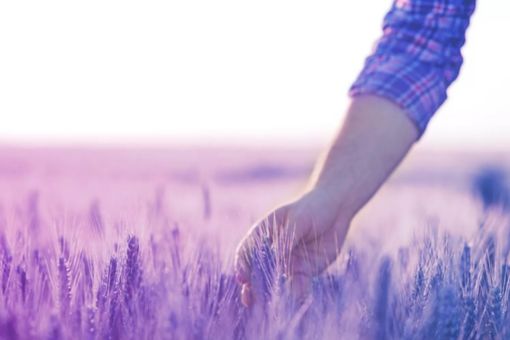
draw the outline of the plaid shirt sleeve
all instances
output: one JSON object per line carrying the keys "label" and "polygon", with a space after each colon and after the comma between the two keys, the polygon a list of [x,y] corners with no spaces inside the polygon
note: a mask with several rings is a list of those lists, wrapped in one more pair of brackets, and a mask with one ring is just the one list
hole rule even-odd
{"label": "plaid shirt sleeve", "polygon": [[349,95],[353,97],[363,94],[372,94],[386,98],[403,108],[416,126],[421,137],[430,119],[447,98],[446,89],[457,78],[463,61],[461,49],[465,42],[465,33],[475,6],[475,0],[395,0],[392,7],[384,20],[382,37],[378,41],[373,52],[366,60],[363,69],[349,90]]}

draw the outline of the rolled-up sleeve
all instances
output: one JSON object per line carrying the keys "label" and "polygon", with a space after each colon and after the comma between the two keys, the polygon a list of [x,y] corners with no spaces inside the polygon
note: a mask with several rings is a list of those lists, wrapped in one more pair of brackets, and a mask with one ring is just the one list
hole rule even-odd
{"label": "rolled-up sleeve", "polygon": [[364,67],[351,87],[349,93],[351,97],[363,94],[374,94],[385,98],[402,107],[417,128],[420,138],[433,115],[446,100],[448,87],[458,76],[463,60],[461,49],[465,42],[465,35],[472,14],[475,8],[475,0],[396,0],[384,20],[382,37],[377,41],[373,53],[366,59]]}

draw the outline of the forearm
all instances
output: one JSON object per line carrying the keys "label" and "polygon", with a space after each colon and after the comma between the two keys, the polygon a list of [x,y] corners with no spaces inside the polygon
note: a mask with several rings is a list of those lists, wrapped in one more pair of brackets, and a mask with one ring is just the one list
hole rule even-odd
{"label": "forearm", "polygon": [[387,100],[379,97],[367,95],[355,98],[348,110],[344,124],[327,153],[325,159],[319,162],[311,182],[312,188],[322,191],[329,199],[332,206],[349,219],[355,215],[380,187],[402,160],[418,137],[418,132],[415,126],[401,108]]}
{"label": "forearm", "polygon": [[[395,1],[390,11],[385,17],[383,34],[371,56],[366,61],[365,66],[350,90],[350,94],[354,99],[348,111],[344,125],[328,152],[324,161],[319,162],[311,182],[312,187],[328,197],[328,209],[333,209],[346,218],[351,219],[380,187],[407,153],[415,141],[421,137],[431,118],[447,98],[446,89],[457,78],[462,62],[461,49],[465,41],[465,33],[475,6],[475,0],[440,2],[435,0],[413,1]],[[438,20],[430,20],[431,15]]]}

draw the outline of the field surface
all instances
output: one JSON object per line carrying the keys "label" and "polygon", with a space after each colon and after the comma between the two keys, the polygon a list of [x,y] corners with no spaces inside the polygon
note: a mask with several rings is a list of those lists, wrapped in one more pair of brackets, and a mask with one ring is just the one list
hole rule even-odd
{"label": "field surface", "polygon": [[313,295],[303,304],[288,303],[286,281],[271,247],[262,247],[257,258],[259,271],[253,278],[264,299],[248,309],[239,302],[239,288],[233,276],[232,264],[235,247],[250,226],[277,204],[288,200],[303,187],[318,155],[318,150],[189,148],[145,149],[27,149],[4,147],[0,149],[0,339],[488,339],[510,339],[509,288],[510,218],[506,174],[510,160],[501,155],[418,152],[410,157],[355,220],[337,262],[325,273],[314,280]]}

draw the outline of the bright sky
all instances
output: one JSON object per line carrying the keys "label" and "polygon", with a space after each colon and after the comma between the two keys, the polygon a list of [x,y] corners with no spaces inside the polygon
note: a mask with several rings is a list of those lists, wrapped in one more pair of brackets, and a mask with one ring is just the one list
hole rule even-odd
{"label": "bright sky", "polygon": [[[233,140],[246,143],[294,142],[304,144],[328,141],[340,123],[347,103],[346,92],[379,34],[383,17],[392,0],[321,1],[267,0],[250,1],[232,0],[109,1],[105,0],[65,1],[5,1],[0,3],[0,140],[5,143],[120,142],[191,141],[197,143]],[[510,4],[507,0],[480,1],[470,29],[464,53],[466,61],[459,80],[450,90],[450,99],[438,113],[423,140],[424,145],[474,146],[499,145],[510,142],[510,110],[507,105],[510,74],[510,47],[504,40],[505,33],[510,31],[508,20]]]}

